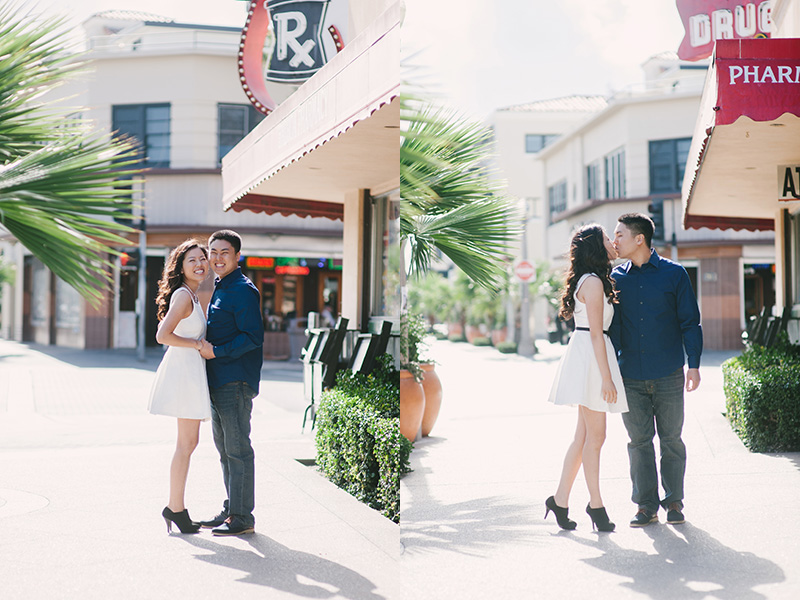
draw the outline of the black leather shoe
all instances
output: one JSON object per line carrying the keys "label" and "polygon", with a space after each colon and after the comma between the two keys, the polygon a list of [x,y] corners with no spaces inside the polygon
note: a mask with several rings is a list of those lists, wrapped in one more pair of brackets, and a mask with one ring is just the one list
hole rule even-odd
{"label": "black leather shoe", "polygon": [[545,501],[546,509],[545,520],[551,511],[555,514],[559,527],[565,530],[575,530],[577,523],[568,518],[568,508],[561,507],[557,505],[553,495]]}
{"label": "black leather shoe", "polygon": [[685,519],[683,514],[681,505],[676,502],[669,505],[667,515],[667,523],[675,525],[676,524],[681,524],[685,523]]}
{"label": "black leather shoe", "polygon": [[165,507],[162,512],[162,516],[166,523],[168,533],[171,533],[173,523],[178,527],[181,533],[188,534],[198,533],[200,525],[192,521],[189,516],[187,509],[176,513]]}
{"label": "black leather shoe", "polygon": [[206,528],[215,528],[220,526],[225,523],[228,518],[228,514],[223,509],[219,514],[212,518],[208,520],[198,522],[201,527]]}
{"label": "black leather shoe", "polygon": [[658,518],[656,513],[651,513],[645,509],[639,509],[634,518],[630,522],[630,527],[644,527],[654,522],[658,522]]}
{"label": "black leather shoe", "polygon": [[230,523],[232,522],[226,522],[211,531],[214,536],[236,536],[254,533],[254,526],[250,525],[244,525],[238,522]]}
{"label": "black leather shoe", "polygon": [[596,527],[598,531],[605,532],[611,532],[615,530],[615,525],[612,521],[611,523],[604,507],[598,508],[597,509],[591,508],[590,504],[587,504],[586,511],[592,522],[593,531]]}

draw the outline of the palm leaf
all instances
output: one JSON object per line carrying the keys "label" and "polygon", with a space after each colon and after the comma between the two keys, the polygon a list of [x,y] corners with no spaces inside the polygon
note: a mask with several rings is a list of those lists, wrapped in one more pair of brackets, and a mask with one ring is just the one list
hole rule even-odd
{"label": "palm leaf", "polygon": [[475,282],[487,288],[497,290],[503,285],[510,247],[521,235],[521,218],[512,201],[505,196],[502,185],[492,178],[485,165],[491,155],[492,145],[490,132],[483,126],[464,119],[451,109],[436,107],[416,98],[405,96],[401,99],[402,130],[400,164],[401,196],[401,238],[408,244],[410,251],[410,274],[419,275],[427,271],[439,251],[447,256]]}
{"label": "palm leaf", "polygon": [[130,142],[88,132],[78,120],[68,118],[67,109],[57,110],[41,101],[41,95],[52,90],[84,66],[65,47],[64,19],[42,18],[29,13],[18,17],[18,8],[12,4],[0,9],[0,224],[59,277],[78,291],[88,301],[96,307],[110,281],[111,262],[108,256],[120,253],[111,247],[131,245],[125,235],[136,231],[113,220],[117,218],[130,218],[132,210],[130,178],[138,174],[135,150]]}

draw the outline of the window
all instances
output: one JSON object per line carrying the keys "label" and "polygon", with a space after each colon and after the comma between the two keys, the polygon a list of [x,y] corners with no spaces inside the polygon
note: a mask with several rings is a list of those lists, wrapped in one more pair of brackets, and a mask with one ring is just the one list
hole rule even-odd
{"label": "window", "polygon": [[221,163],[222,158],[264,118],[263,114],[250,105],[218,104],[218,163]]}
{"label": "window", "polygon": [[686,163],[691,142],[691,138],[676,139],[653,141],[649,143],[650,178],[650,194],[669,193],[680,193]]}
{"label": "window", "polygon": [[586,168],[587,200],[601,199],[601,165],[599,160],[589,164]]}
{"label": "window", "polygon": [[553,216],[561,213],[565,211],[567,207],[567,184],[566,180],[563,180],[548,188],[548,196],[549,206],[550,222],[553,223]]}
{"label": "window", "polygon": [[140,143],[140,156],[144,166],[151,167],[168,168],[170,164],[170,104],[153,104],[151,105],[117,105],[112,108],[112,127],[116,132],[133,137]]}
{"label": "window", "polygon": [[607,199],[624,198],[626,193],[625,168],[625,152],[623,147],[606,156],[604,160],[605,164],[605,196]]}
{"label": "window", "polygon": [[550,134],[525,134],[525,153],[537,153],[553,141],[558,138],[558,135]]}

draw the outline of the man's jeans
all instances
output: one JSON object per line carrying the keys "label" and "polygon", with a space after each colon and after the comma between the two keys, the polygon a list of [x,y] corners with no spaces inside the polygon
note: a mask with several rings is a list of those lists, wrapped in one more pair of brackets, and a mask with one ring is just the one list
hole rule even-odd
{"label": "man's jeans", "polygon": [[[621,414],[630,439],[628,446],[631,478],[633,486],[632,502],[654,514],[658,512],[659,505],[666,507],[677,501],[682,508],[684,495],[684,478],[686,463],[686,451],[681,435],[684,418],[684,373],[682,368],[665,377],[652,380],[635,380],[624,378],[624,385],[630,412]],[[665,493],[664,500],[659,502],[658,480],[653,439],[657,430],[660,447],[661,482]]]}
{"label": "man's jeans", "polygon": [[253,514],[255,500],[254,495],[254,453],[250,441],[252,400],[256,394],[245,382],[234,382],[219,388],[210,390],[212,413],[212,428],[215,445],[219,453],[228,499],[225,503],[225,508],[229,515],[242,525],[253,526],[255,522]]}

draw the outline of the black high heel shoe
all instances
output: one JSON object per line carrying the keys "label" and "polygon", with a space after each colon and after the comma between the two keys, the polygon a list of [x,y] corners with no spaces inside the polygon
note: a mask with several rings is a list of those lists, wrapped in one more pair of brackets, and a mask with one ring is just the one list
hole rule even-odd
{"label": "black high heel shoe", "polygon": [[612,521],[611,523],[604,507],[594,509],[590,507],[590,504],[587,504],[586,511],[592,522],[593,529],[597,528],[598,531],[605,532],[611,532],[615,530],[615,525]]}
{"label": "black high heel shoe", "polygon": [[544,518],[546,519],[550,511],[551,511],[555,514],[557,522],[560,528],[567,530],[575,530],[578,524],[568,518],[568,508],[559,507],[555,501],[554,496],[550,496],[545,502],[546,508],[546,513]]}
{"label": "black high heel shoe", "polygon": [[181,533],[188,534],[197,533],[200,529],[201,526],[190,519],[187,509],[176,513],[169,509],[169,507],[165,507],[162,512],[162,516],[166,522],[168,533],[171,533],[173,523],[178,527]]}

